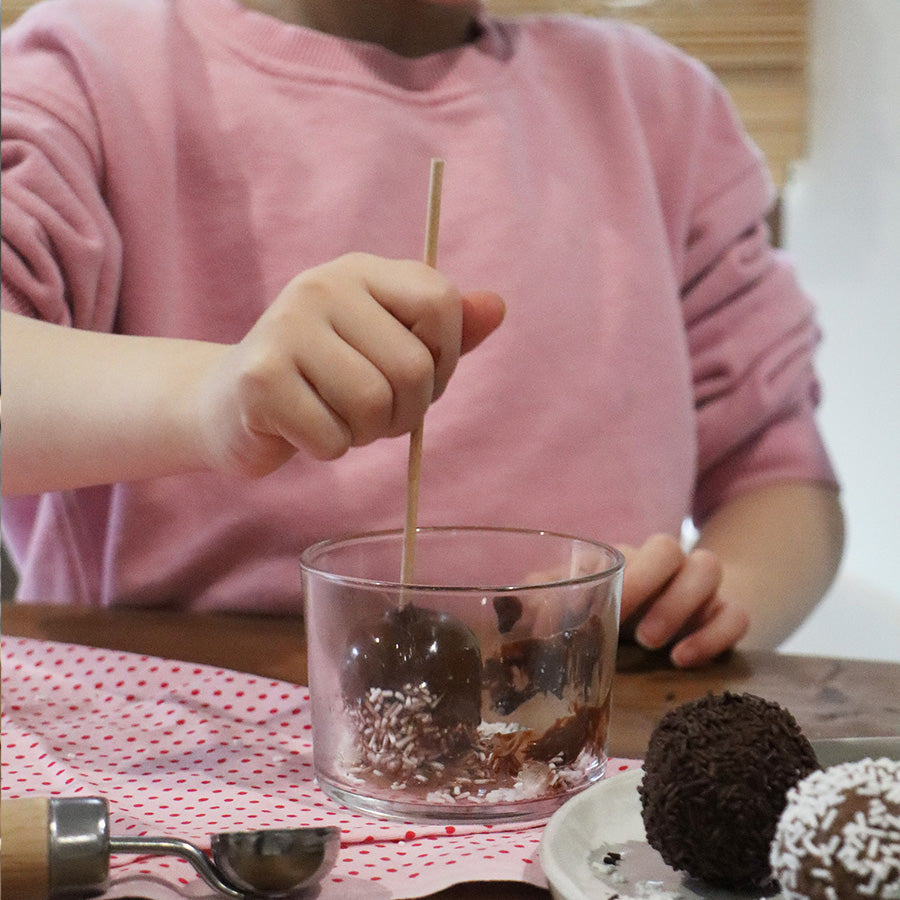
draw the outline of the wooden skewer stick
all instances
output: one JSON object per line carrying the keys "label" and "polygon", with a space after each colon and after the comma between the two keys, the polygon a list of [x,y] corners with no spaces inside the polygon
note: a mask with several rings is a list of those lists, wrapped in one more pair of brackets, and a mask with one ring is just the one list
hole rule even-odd
{"label": "wooden skewer stick", "polygon": [[[410,433],[409,456],[408,460],[406,510],[402,563],[401,584],[408,584],[412,582],[415,562],[415,552],[422,450],[423,422]],[[432,159],[431,162],[424,255],[424,261],[430,266],[435,267],[437,258],[437,248],[444,163],[443,159]],[[403,597],[401,593],[401,607],[403,604]]]}

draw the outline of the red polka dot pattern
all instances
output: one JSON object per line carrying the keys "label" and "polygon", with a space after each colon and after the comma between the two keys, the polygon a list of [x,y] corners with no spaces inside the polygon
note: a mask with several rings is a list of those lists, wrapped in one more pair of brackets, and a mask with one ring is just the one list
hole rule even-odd
{"label": "red polka dot pattern", "polygon": [[[318,787],[314,780],[308,688],[216,668],[54,642],[2,638],[2,797],[100,795],[109,799],[111,833],[118,835],[165,835],[183,837],[208,849],[210,834],[221,831],[333,824],[342,830],[342,849],[337,863],[319,895],[319,900],[369,896],[380,899],[421,896],[470,878],[516,880],[546,887],[538,858],[541,824],[476,826],[397,822],[366,817],[333,802]],[[151,900],[214,897],[186,863],[172,858],[113,857],[108,898],[142,895]],[[637,761],[610,760],[608,775],[640,765]]]}

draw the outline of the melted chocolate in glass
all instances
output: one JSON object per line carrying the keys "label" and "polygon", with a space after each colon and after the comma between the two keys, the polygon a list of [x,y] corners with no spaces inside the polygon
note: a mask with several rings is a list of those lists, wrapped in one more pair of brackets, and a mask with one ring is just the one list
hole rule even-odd
{"label": "melted chocolate in glass", "polygon": [[551,693],[561,699],[567,687],[572,686],[587,700],[592,682],[601,657],[603,629],[599,618],[591,616],[578,626],[544,638],[524,638],[503,643],[497,655],[485,662],[485,681],[495,708],[503,714],[508,715],[537,693]]}

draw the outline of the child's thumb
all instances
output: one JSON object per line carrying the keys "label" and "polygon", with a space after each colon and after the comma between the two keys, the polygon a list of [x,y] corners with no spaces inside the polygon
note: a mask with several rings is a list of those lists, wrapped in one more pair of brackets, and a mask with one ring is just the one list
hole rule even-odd
{"label": "child's thumb", "polygon": [[466,293],[462,298],[463,308],[463,315],[461,349],[461,353],[465,353],[475,348],[500,325],[505,315],[506,305],[500,296],[493,292],[481,291]]}

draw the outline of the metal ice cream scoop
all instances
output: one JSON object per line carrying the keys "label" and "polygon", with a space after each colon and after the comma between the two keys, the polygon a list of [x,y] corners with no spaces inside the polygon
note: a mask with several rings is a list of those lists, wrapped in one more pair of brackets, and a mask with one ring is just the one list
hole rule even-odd
{"label": "metal ice cream scoop", "polygon": [[172,855],[188,861],[208,885],[223,895],[241,900],[297,897],[314,885],[333,867],[340,845],[340,830],[333,827],[310,827],[215,834],[211,840],[212,859],[198,847],[181,839],[161,837],[126,838],[110,836],[107,800],[97,797],[5,799],[0,804],[0,856],[4,890],[19,900],[50,900],[58,896],[72,897],[93,895],[107,881],[111,854]]}

